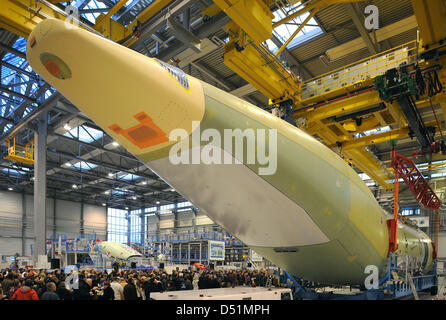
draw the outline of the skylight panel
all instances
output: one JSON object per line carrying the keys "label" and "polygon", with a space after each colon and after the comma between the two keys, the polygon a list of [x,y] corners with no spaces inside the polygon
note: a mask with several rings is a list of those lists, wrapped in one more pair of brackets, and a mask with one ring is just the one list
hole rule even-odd
{"label": "skylight panel", "polygon": [[131,181],[136,180],[141,178],[140,176],[132,174],[126,174],[118,176],[118,180],[119,179],[127,181]]}
{"label": "skylight panel", "polygon": [[74,164],[72,164],[72,166],[78,169],[86,171],[93,169],[99,166],[96,165],[85,161],[81,161]]}
{"label": "skylight panel", "polygon": [[[98,1],[92,0],[83,8],[86,9],[100,9],[107,8],[107,6],[103,3]],[[83,14],[80,15],[84,17],[88,20],[93,23],[95,23],[96,19],[100,14],[101,13],[95,12],[91,13],[87,13]]]}
{"label": "skylight panel", "polygon": [[81,141],[86,143],[90,143],[103,137],[103,131],[99,130],[86,126],[81,126],[74,128],[65,133],[64,136],[75,138]]}
{"label": "skylight panel", "polygon": [[[293,34],[305,20],[309,16],[310,12],[307,12],[273,29],[273,33],[276,37],[281,43],[285,43]],[[320,27],[315,19],[311,18],[305,26],[299,32],[289,44],[288,43],[287,49],[293,48],[323,33],[322,29]],[[281,9],[277,9],[277,10],[273,12],[274,17],[273,19],[273,23],[277,22],[281,20],[286,16]],[[269,39],[266,42],[268,49],[274,53],[278,51],[279,48],[275,45],[273,41]],[[287,15],[289,15],[299,9],[301,2],[299,2],[289,8]]]}

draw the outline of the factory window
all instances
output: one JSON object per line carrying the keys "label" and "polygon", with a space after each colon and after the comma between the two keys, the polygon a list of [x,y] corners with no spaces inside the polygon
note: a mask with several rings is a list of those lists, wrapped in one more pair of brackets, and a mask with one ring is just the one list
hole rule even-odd
{"label": "factory window", "polygon": [[418,207],[403,207],[401,213],[402,216],[407,216],[420,215],[420,208]]}
{"label": "factory window", "polygon": [[[287,49],[292,49],[306,42],[323,33],[323,32],[315,19],[311,18],[308,22],[287,46]],[[273,29],[273,34],[281,43],[285,43],[309,15],[309,13],[307,12]],[[281,8],[272,13],[274,14],[273,23],[280,21],[285,17],[285,13],[288,15],[300,10],[301,0],[295,4],[283,10],[286,12],[283,12]],[[278,48],[272,40],[267,40],[266,44],[273,53],[277,52]]]}
{"label": "factory window", "polygon": [[114,208],[108,208],[107,217],[107,240],[109,241],[123,243],[128,242],[128,227],[127,210],[118,209]]}
{"label": "factory window", "polygon": [[175,205],[173,204],[169,204],[171,205],[164,205],[160,207],[160,214],[167,214],[172,213],[172,210],[169,210],[175,208]]}
{"label": "factory window", "polygon": [[179,212],[190,211],[191,209],[192,203],[187,201],[188,202],[183,202],[177,203],[177,209],[178,207],[177,212]]}
{"label": "factory window", "polygon": [[141,243],[142,238],[141,235],[141,225],[142,219],[141,214],[141,210],[132,210],[130,214],[130,242],[137,243]]}
{"label": "factory window", "polygon": [[146,217],[149,216],[154,216],[156,211],[158,211],[158,207],[154,206],[156,207],[152,207],[146,208],[144,212],[147,213],[148,213]]}
{"label": "factory window", "polygon": [[180,208],[192,206],[192,203],[188,201],[187,202],[183,202],[177,203],[177,207]]}

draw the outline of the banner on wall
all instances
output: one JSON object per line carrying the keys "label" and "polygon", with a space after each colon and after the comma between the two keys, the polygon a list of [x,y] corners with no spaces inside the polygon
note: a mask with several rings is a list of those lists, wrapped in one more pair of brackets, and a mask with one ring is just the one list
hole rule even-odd
{"label": "banner on wall", "polygon": [[225,243],[222,241],[208,241],[208,252],[209,260],[224,260],[225,258]]}

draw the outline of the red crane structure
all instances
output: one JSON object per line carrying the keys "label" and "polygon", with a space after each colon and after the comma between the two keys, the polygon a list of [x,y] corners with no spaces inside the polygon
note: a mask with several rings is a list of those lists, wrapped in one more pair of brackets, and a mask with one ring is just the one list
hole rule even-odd
{"label": "red crane structure", "polygon": [[[392,150],[392,160],[391,164],[395,172],[395,186],[394,190],[395,194],[394,201],[394,218],[388,221],[390,229],[390,238],[389,251],[394,253],[397,249],[397,229],[398,209],[399,175],[402,178],[411,191],[418,203],[423,205],[426,209],[437,210],[441,207],[441,201],[432,189],[427,181],[412,160],[396,152],[395,147]],[[438,239],[438,210],[436,214],[435,247],[435,255],[437,251]]]}

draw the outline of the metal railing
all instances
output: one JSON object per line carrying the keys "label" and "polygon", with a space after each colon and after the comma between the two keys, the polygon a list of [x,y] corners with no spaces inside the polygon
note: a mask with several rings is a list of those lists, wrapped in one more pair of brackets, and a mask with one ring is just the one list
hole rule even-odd
{"label": "metal railing", "polygon": [[384,73],[389,69],[397,67],[404,62],[409,63],[412,59],[416,58],[416,41],[410,42],[380,53],[366,58],[349,65],[342,67],[306,81],[302,85],[301,99],[304,100],[318,95],[327,93],[343,87],[360,84],[366,80],[372,80],[377,76]]}

